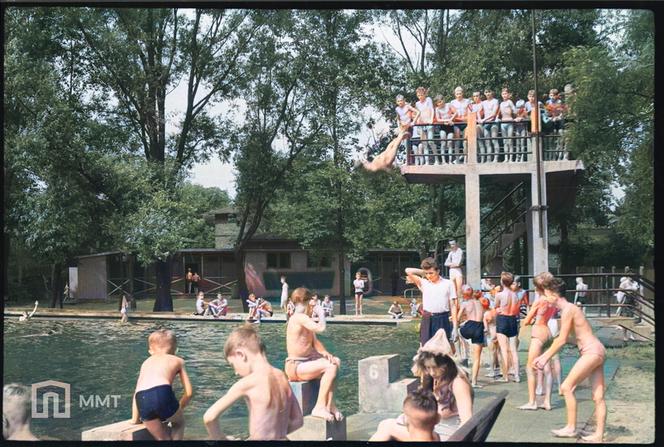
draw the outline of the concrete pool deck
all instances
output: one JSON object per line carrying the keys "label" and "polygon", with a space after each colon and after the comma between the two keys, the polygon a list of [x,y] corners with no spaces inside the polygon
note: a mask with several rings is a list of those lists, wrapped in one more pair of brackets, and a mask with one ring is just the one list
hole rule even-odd
{"label": "concrete pool deck", "polygon": [[[128,314],[130,320],[168,320],[224,323],[222,322],[239,322],[246,321],[247,313],[230,313],[225,317],[215,318],[211,316],[200,316],[194,315],[190,312],[149,312],[133,311]],[[39,309],[33,318],[67,318],[120,320],[120,315],[118,311],[46,308]],[[363,324],[396,325],[420,320],[407,317],[396,321],[388,315],[367,315],[362,316],[348,315],[338,315],[326,319],[327,324]],[[286,323],[286,316],[282,313],[277,313],[272,317],[262,319],[261,323]],[[4,312],[4,317],[19,317],[26,308],[5,307]]]}

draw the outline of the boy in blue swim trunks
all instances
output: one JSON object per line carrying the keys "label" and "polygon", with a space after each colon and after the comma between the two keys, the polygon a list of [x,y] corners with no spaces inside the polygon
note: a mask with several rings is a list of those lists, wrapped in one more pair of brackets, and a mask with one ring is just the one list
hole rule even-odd
{"label": "boy in blue swim trunks", "polygon": [[481,388],[477,381],[481,359],[481,354],[485,341],[483,316],[484,318],[484,308],[480,300],[482,296],[481,291],[475,293],[471,287],[466,285],[463,291],[463,300],[460,304],[457,319],[460,320],[465,313],[466,320],[465,324],[460,327],[460,335],[464,338],[469,340],[473,346],[472,357],[472,369],[471,384],[473,388]]}
{"label": "boy in blue swim trunks", "polygon": [[[184,419],[182,411],[193,395],[192,387],[186,371],[183,359],[174,355],[176,347],[176,338],[171,330],[161,329],[152,333],[148,339],[150,357],[142,363],[138,379],[132,407],[132,423],[138,424],[141,420],[155,440],[182,440],[184,433]],[[179,403],[173,392],[172,384],[176,375],[179,375],[184,391]],[[170,422],[172,426],[170,432],[164,422]]]}

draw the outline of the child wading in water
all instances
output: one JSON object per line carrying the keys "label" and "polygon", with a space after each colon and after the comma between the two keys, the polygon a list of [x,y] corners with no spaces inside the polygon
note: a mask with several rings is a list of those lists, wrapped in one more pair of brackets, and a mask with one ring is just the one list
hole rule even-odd
{"label": "child wading in water", "polygon": [[305,313],[307,304],[312,296],[307,288],[298,288],[293,291],[291,298],[295,305],[295,312],[288,321],[286,338],[288,356],[285,363],[285,371],[289,381],[307,381],[320,378],[320,386],[317,401],[311,412],[312,416],[323,418],[328,421],[340,420],[344,417],[337,409],[333,399],[333,395],[336,377],[340,364],[339,358],[334,356],[327,351],[322,343],[317,339],[316,334],[324,331],[326,327],[325,314],[320,305],[312,310],[319,317],[319,322],[315,322]]}
{"label": "child wading in water", "polygon": [[[148,339],[150,357],[142,363],[132,404],[132,422],[136,424],[141,420],[151,435],[157,440],[183,440],[185,422],[182,409],[187,405],[193,394],[192,387],[186,371],[183,359],[174,355],[176,348],[176,337],[171,330],[161,329],[152,333]],[[185,392],[179,402],[175,397],[172,387],[173,380],[178,374]],[[172,428],[170,434],[163,422],[171,422]]]}
{"label": "child wading in water", "polygon": [[283,372],[269,364],[267,359],[265,346],[253,326],[247,324],[231,332],[224,346],[224,355],[236,373],[243,378],[231,386],[227,393],[209,408],[204,415],[204,423],[211,439],[222,440],[228,439],[220,430],[218,420],[221,414],[240,398],[245,398],[249,411],[249,440],[285,440],[287,434],[303,426],[302,412]]}

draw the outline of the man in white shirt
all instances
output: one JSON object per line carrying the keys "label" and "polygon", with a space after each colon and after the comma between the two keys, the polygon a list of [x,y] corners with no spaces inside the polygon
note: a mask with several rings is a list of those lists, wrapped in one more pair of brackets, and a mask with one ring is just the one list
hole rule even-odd
{"label": "man in white shirt", "polygon": [[586,310],[582,305],[585,304],[585,298],[587,293],[588,285],[584,283],[582,277],[576,277],[576,290],[573,303],[583,308],[582,309],[585,316]]}
{"label": "man in white shirt", "polygon": [[491,141],[485,141],[485,147],[489,155],[483,162],[493,162],[497,161],[497,155],[499,151],[500,145],[498,138],[499,126],[496,120],[499,109],[499,102],[494,96],[494,91],[490,89],[486,89],[484,93],[487,99],[482,101],[483,117],[481,123],[483,123],[483,133],[486,138],[490,137]]}
{"label": "man in white shirt", "polygon": [[281,274],[280,281],[282,285],[282,288],[280,300],[280,307],[286,311],[286,307],[288,299],[288,289],[289,287],[286,281],[286,276]]}
{"label": "man in white shirt", "polygon": [[449,243],[450,249],[444,265],[449,268],[449,274],[450,280],[454,283],[457,296],[460,296],[461,292],[461,287],[463,283],[463,273],[462,269],[463,261],[463,251],[454,240],[450,240]]}
{"label": "man in white shirt", "polygon": [[[433,258],[426,258],[421,263],[421,269],[413,268],[406,268],[407,281],[416,285],[422,293],[422,304],[423,314],[420,329],[420,342],[423,346],[440,329],[444,329],[449,340],[451,341],[457,338],[458,326],[456,313],[452,313],[453,326],[450,325],[450,312],[455,306],[457,296],[454,284],[441,276],[439,266]],[[455,352],[453,344],[451,349]]]}

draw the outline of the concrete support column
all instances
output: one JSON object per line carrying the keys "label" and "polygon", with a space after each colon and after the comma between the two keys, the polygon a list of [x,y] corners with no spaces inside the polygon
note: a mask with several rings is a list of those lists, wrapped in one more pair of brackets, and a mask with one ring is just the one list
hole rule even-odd
{"label": "concrete support column", "polygon": [[[543,171],[541,177],[541,193],[542,203],[540,203],[540,198],[538,191],[537,172],[531,174],[531,206],[527,221],[528,229],[529,265],[529,270],[532,275],[536,275],[542,272],[548,271],[548,225],[546,211],[539,211],[539,207],[543,204],[546,204],[546,177]],[[540,227],[540,218],[543,224]]]}
{"label": "concrete support column", "polygon": [[469,113],[466,134],[468,151],[466,160],[467,168],[465,178],[465,201],[466,223],[465,270],[465,282],[475,288],[479,287],[481,278],[481,267],[480,226],[480,177],[477,171],[477,130],[476,117],[475,113]]}
{"label": "concrete support column", "polygon": [[466,224],[466,245],[465,250],[466,264],[466,283],[475,288],[480,287],[481,275],[481,257],[480,234],[480,176],[474,171],[469,170],[465,177],[465,202]]}

